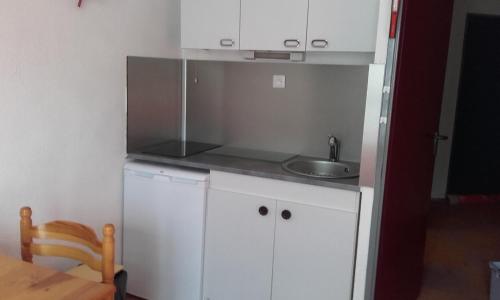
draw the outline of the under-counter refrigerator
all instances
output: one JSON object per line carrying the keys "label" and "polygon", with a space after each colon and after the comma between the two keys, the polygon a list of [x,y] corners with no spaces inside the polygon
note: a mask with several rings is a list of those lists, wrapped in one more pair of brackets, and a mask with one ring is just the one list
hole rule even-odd
{"label": "under-counter refrigerator", "polygon": [[207,173],[144,163],[130,162],[124,167],[124,228],[123,261],[129,276],[127,286],[128,293],[151,300],[201,300],[203,257],[203,239],[206,198],[209,174]]}

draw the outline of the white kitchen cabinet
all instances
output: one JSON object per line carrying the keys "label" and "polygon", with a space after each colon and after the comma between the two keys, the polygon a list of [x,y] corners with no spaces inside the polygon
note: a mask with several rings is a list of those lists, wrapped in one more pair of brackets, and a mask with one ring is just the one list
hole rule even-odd
{"label": "white kitchen cabinet", "polygon": [[239,48],[240,0],[181,0],[181,48],[205,49],[236,50]]}
{"label": "white kitchen cabinet", "polygon": [[359,193],[355,192],[261,178],[218,172],[211,172],[208,200],[205,240],[204,294],[203,300],[302,300],[306,299],[323,300],[351,300],[359,201]]}
{"label": "white kitchen cabinet", "polygon": [[[354,214],[341,211],[279,201],[277,210],[278,214],[276,223],[273,285],[272,294],[272,300],[294,300],[313,299],[317,300],[350,299],[353,274],[355,235],[357,218]],[[288,211],[290,217],[288,220],[284,219]]]}
{"label": "white kitchen cabinet", "polygon": [[374,52],[375,48],[377,31],[377,25],[379,9],[379,0],[309,0],[309,11],[307,35],[307,52]]}
{"label": "white kitchen cabinet", "polygon": [[[271,296],[271,286],[275,217],[276,201],[264,198],[218,190],[209,190],[207,208],[207,218],[205,239],[204,300],[269,300]],[[264,206],[268,213],[263,215]]]}
{"label": "white kitchen cabinet", "polygon": [[308,11],[308,0],[241,0],[240,50],[292,51],[305,51]]}
{"label": "white kitchen cabinet", "polygon": [[[373,63],[379,23],[380,0],[181,0],[181,45],[184,57],[211,60],[243,60],[275,57],[275,59],[287,59],[309,63],[361,65]],[[254,51],[273,51],[291,53],[290,56],[268,56]],[[243,50],[241,51],[198,51],[203,49],[222,50]]]}

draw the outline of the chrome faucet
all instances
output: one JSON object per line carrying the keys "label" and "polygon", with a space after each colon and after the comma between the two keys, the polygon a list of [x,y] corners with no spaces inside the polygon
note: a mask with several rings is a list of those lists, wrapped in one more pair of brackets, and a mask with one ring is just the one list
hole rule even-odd
{"label": "chrome faucet", "polygon": [[340,147],[340,143],[339,139],[332,135],[329,136],[329,141],[328,141],[330,148],[329,160],[334,162],[338,162],[339,160]]}

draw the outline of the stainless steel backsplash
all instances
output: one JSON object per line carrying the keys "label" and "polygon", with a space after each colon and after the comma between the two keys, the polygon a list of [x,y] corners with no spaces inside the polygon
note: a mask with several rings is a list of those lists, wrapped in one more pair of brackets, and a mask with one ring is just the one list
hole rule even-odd
{"label": "stainless steel backsplash", "polygon": [[[284,152],[323,157],[328,155],[328,135],[333,134],[339,138],[342,144],[340,158],[344,160],[359,161],[361,153],[362,135],[368,74],[368,67],[360,66],[336,66],[314,65],[257,63],[216,62],[192,61],[188,63],[187,126],[188,139],[205,142],[262,150]],[[286,89],[273,89],[272,84],[273,75],[286,75]]]}
{"label": "stainless steel backsplash", "polygon": [[181,84],[181,61],[177,60],[153,58],[135,57],[127,57],[127,152],[133,152],[146,146],[172,139],[177,139],[180,137]]}

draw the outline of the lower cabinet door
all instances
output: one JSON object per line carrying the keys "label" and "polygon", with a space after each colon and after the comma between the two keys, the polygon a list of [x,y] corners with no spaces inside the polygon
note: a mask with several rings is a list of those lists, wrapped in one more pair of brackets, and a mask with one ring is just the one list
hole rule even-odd
{"label": "lower cabinet door", "polygon": [[209,189],[207,205],[207,217],[206,221],[203,300],[270,300],[271,296],[272,266],[273,262],[273,246],[275,222],[276,200],[229,192]]}
{"label": "lower cabinet door", "polygon": [[277,207],[274,270],[272,293],[272,300],[303,300],[307,299],[322,300],[346,300],[351,299],[355,244],[355,235],[357,223],[357,217],[356,213],[282,202],[278,201]]}

